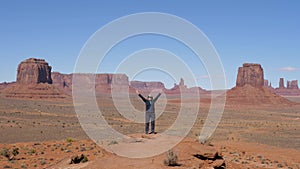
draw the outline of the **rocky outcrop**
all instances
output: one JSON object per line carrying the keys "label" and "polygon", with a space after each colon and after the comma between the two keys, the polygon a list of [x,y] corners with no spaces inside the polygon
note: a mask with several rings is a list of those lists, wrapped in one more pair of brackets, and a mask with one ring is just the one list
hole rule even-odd
{"label": "rocky outcrop", "polygon": [[274,90],[274,88],[272,86],[271,82],[269,82],[269,81],[265,79],[264,82],[264,87],[270,89],[270,90]]}
{"label": "rocky outcrop", "polygon": [[146,91],[151,91],[155,89],[165,89],[165,87],[163,83],[161,82],[149,82],[135,81],[131,81],[130,84],[130,86],[136,89]]}
{"label": "rocky outcrop", "polygon": [[263,70],[260,64],[250,64],[248,63],[243,65],[244,66],[239,68],[238,73],[236,84],[238,84],[234,88],[228,91],[226,96],[227,100],[226,101],[228,105],[234,105],[238,106],[243,105],[280,105],[284,104],[288,105],[293,104],[292,102],[276,94],[263,85],[265,85]]}
{"label": "rocky outcrop", "polygon": [[284,86],[284,79],[282,78],[280,78],[279,87],[275,89],[274,90],[275,93],[282,96],[300,96],[300,91],[298,85],[298,80],[287,81],[287,87]]}
{"label": "rocky outcrop", "polygon": [[298,80],[294,80],[290,81],[287,81],[287,89],[299,89],[298,84]]}
{"label": "rocky outcrop", "polygon": [[94,84],[94,86],[96,90],[96,92],[109,93],[111,92],[111,88],[113,87],[118,89],[119,88],[128,88],[129,86],[129,81],[127,75],[123,74],[62,74],[58,72],[54,72],[52,73],[53,85],[54,85],[61,89],[65,91],[66,93],[71,94],[72,90],[73,79],[74,75],[76,75],[76,79],[78,84],[87,85]]}
{"label": "rocky outcrop", "polygon": [[279,86],[280,89],[284,89],[285,88],[284,83],[284,78],[280,78],[279,85]]}
{"label": "rocky outcrop", "polygon": [[17,76],[17,83],[22,84],[31,84],[46,83],[50,84],[52,83],[51,72],[51,66],[43,59],[30,58],[23,61],[18,65]]}
{"label": "rocky outcrop", "polygon": [[58,72],[52,72],[51,77],[52,75],[52,79],[53,85],[54,85],[61,88],[66,88],[71,87],[72,83],[72,75],[70,74],[62,74]]}
{"label": "rocky outcrop", "polygon": [[269,81],[265,79],[264,82],[264,87],[268,87],[269,85]]}
{"label": "rocky outcrop", "polygon": [[43,59],[30,58],[21,62],[18,66],[17,75],[17,82],[15,83],[8,84],[1,92],[5,97],[23,99],[46,99],[50,100],[65,99],[70,97],[52,84],[51,71],[51,66]]}
{"label": "rocky outcrop", "polygon": [[243,64],[243,67],[239,67],[238,72],[236,84],[237,87],[242,87],[248,84],[254,87],[263,87],[264,85],[264,73],[262,68],[260,64],[254,64],[247,63]]}

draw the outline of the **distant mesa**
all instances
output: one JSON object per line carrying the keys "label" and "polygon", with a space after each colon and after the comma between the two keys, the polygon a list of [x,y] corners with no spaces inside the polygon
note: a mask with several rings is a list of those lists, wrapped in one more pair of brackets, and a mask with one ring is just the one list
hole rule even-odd
{"label": "distant mesa", "polygon": [[298,80],[287,81],[287,87],[284,86],[284,78],[280,78],[279,84],[279,88],[276,89],[299,89],[298,82]]}
{"label": "distant mesa", "polygon": [[16,83],[12,83],[8,85],[3,89],[1,93],[6,97],[13,98],[36,99],[64,99],[68,97],[66,94],[54,86],[52,85],[51,70],[52,67],[43,59],[30,58],[21,62],[18,66]]}
{"label": "distant mesa", "polygon": [[114,91],[125,92],[135,93],[136,89],[146,93],[150,93],[152,91],[156,89],[161,89],[167,94],[180,94],[183,90],[186,92],[195,93],[195,90],[198,90],[199,93],[209,93],[199,87],[196,87],[188,89],[184,82],[185,81],[181,78],[178,86],[176,83],[175,83],[173,88],[167,90],[162,82],[155,82],[133,81],[129,81],[128,76],[124,74],[62,74],[58,72],[52,72],[53,85],[71,95],[71,88],[74,82],[72,80],[75,75],[76,77],[77,83],[83,84],[83,85],[92,83],[92,80],[94,80],[95,86],[94,85],[96,94],[109,94],[112,92],[112,88],[114,88]]}
{"label": "distant mesa", "polygon": [[266,87],[265,86],[267,81],[265,81],[264,76],[264,72],[262,66],[259,64],[244,63],[243,66],[238,69],[238,73],[236,83],[236,87],[235,87],[228,91],[226,96],[227,98],[227,104],[232,105],[266,105],[287,104],[292,104],[292,102],[276,94],[270,90]]}
{"label": "distant mesa", "polygon": [[[51,72],[52,68],[44,59],[30,58],[21,62],[18,66],[16,82],[0,84],[0,94],[6,97],[17,98],[48,99],[69,98],[72,94],[74,75],[76,75],[76,81],[80,84],[79,87],[85,86],[95,89],[96,94],[111,94],[112,90],[122,93],[125,92],[135,93],[136,88],[146,93],[153,91],[155,89],[161,89],[166,94],[179,94],[183,92],[192,95],[196,93],[208,95],[210,96],[211,92],[196,86],[191,88],[186,87],[183,77],[178,84],[175,83],[173,88],[167,90],[162,82],[152,82],[130,81],[126,74],[73,74],[64,74],[57,72]],[[284,79],[280,78],[279,88],[274,89],[268,80],[264,80],[264,70],[260,64],[245,63],[242,67],[239,68],[235,87],[227,92],[227,102],[237,104],[266,104],[291,103],[286,99],[281,97],[278,95],[291,96],[295,95],[299,96],[300,92],[297,80],[287,81],[287,87],[284,86]]]}
{"label": "distant mesa", "polygon": [[52,72],[53,85],[58,88],[67,93],[71,95],[72,93],[73,78],[76,77],[76,84],[81,84],[80,87],[84,87],[88,89],[90,89],[94,88],[97,95],[98,94],[110,94],[111,92],[112,87],[114,87],[114,90],[122,92],[123,91],[128,91],[129,83],[129,81],[127,75],[123,74],[96,74],[86,73],[68,74],[64,74],[57,72]]}
{"label": "distant mesa", "polygon": [[300,96],[300,90],[298,84],[298,80],[287,81],[286,86],[285,88],[284,82],[285,82],[284,78],[280,78],[279,83],[279,87],[274,89],[275,88],[270,89],[277,94],[281,95],[282,96]]}
{"label": "distant mesa", "polygon": [[298,84],[298,80],[294,80],[290,81],[287,81],[287,89],[299,89]]}
{"label": "distant mesa", "polygon": [[130,84],[130,86],[136,89],[141,90],[147,91],[151,91],[155,89],[165,89],[165,87],[163,83],[161,82],[151,82],[135,81],[131,81]]}

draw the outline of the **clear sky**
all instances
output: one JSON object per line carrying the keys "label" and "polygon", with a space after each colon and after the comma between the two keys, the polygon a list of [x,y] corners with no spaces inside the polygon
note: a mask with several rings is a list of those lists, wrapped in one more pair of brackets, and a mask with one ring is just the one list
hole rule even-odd
{"label": "clear sky", "polygon": [[[242,1],[238,0],[220,1],[202,1],[198,0],[190,1],[168,0],[163,1],[153,0],[149,1],[143,0],[138,1],[134,0],[118,1],[113,0],[107,1],[73,1],[69,0],[63,1],[54,0],[50,1],[30,0],[25,1],[9,0],[1,0],[0,5],[0,54],[1,58],[0,65],[0,82],[15,81],[17,65],[20,61],[30,57],[44,58],[53,67],[53,71],[58,71],[64,73],[71,73],[74,69],[75,62],[81,49],[90,36],[101,27],[119,17],[139,12],[161,12],[176,15],[189,21],[203,31],[213,44],[218,52],[225,70],[228,89],[234,86],[238,67],[245,62],[261,63],[265,71],[265,78],[271,81],[274,86],[278,86],[279,77],[283,77],[287,80],[300,80],[300,0],[282,0],[254,0]],[[112,51],[99,68],[99,72],[113,72],[114,65],[116,65],[131,52],[145,48],[160,48],[172,51],[184,59],[189,53],[181,49],[180,44],[164,37],[152,36],[132,38],[129,44],[131,50],[125,52],[121,50]],[[160,75],[153,72],[145,72],[133,80],[162,81],[170,88],[175,81],[164,75]],[[197,77],[199,85],[204,88],[211,89],[205,70],[190,63],[189,65]],[[122,45],[115,47],[122,49]]]}

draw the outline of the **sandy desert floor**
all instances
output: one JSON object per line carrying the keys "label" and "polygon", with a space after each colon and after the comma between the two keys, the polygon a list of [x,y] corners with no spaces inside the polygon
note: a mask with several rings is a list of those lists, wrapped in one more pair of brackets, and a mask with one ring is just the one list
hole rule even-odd
{"label": "sandy desert floor", "polygon": [[[47,101],[11,99],[0,97],[0,167],[5,168],[101,168],[106,169],[123,168],[211,168],[217,165],[220,159],[211,160],[197,157],[197,154],[216,152],[220,155],[227,168],[241,169],[248,168],[287,168],[300,169],[300,105],[286,106],[277,105],[269,106],[262,106],[250,105],[246,106],[236,105],[227,105],[220,123],[216,131],[205,145],[199,144],[197,140],[209,109],[210,99],[202,99],[200,111],[194,126],[185,139],[172,149],[178,156],[178,166],[173,167],[165,166],[166,153],[152,157],[139,159],[132,159],[118,156],[105,150],[89,139],[78,122],[71,100],[59,101]],[[170,97],[165,110],[156,121],[157,135],[146,136],[142,134],[144,130],[144,124],[134,123],[122,117],[116,110],[110,97],[98,96],[98,104],[106,120],[115,130],[139,140],[143,143],[155,139],[175,121],[180,107],[180,101],[174,97]],[[69,164],[72,157],[83,154],[88,158],[88,162],[77,164]],[[143,112],[144,106],[134,95],[131,99],[133,105]],[[299,98],[292,97],[288,99],[299,102]]]}

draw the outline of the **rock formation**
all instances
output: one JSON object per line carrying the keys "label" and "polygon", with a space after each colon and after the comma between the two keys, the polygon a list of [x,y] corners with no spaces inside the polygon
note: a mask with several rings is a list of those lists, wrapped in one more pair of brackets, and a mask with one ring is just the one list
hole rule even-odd
{"label": "rock formation", "polygon": [[183,78],[180,78],[179,86],[183,87],[187,87],[186,86],[184,82]]}
{"label": "rock formation", "polygon": [[298,80],[294,80],[290,81],[287,81],[287,89],[299,89],[298,84]]}
{"label": "rock formation", "polygon": [[262,68],[260,64],[254,64],[247,63],[243,64],[243,67],[239,67],[238,72],[236,84],[237,87],[242,87],[248,84],[254,87],[263,87],[264,85],[264,73]]}
{"label": "rock formation", "polygon": [[126,90],[129,86],[129,81],[127,75],[123,74],[62,74],[58,72],[54,72],[52,73],[53,85],[54,85],[69,94],[73,93],[72,92],[73,77],[76,75],[76,79],[78,84],[87,85],[94,84],[94,86],[96,90],[96,92],[105,93],[110,93],[112,88]]}
{"label": "rock formation", "polygon": [[165,87],[163,83],[161,82],[149,82],[135,81],[131,81],[130,84],[130,86],[136,89],[146,91],[144,90],[149,91],[150,91],[154,89],[165,89]]}
{"label": "rock formation", "polygon": [[279,86],[280,89],[284,89],[285,88],[284,83],[284,78],[280,78],[279,85]]}
{"label": "rock formation", "polygon": [[269,104],[273,105],[292,104],[292,102],[274,93],[266,87],[263,86],[267,84],[265,84],[263,70],[260,64],[251,64],[247,63],[238,69],[238,74],[236,83],[236,87],[228,91],[226,96],[227,98],[227,104],[239,106],[240,105],[254,105],[252,104],[260,105],[265,104],[269,105]]}
{"label": "rock formation", "polygon": [[51,77],[52,75],[52,79],[53,85],[54,85],[60,88],[66,88],[71,87],[72,83],[72,74],[62,74],[58,72],[52,72]]}
{"label": "rock formation", "polygon": [[278,94],[282,96],[300,96],[300,92],[298,84],[298,80],[287,81],[287,87],[284,86],[284,79],[282,78],[280,78],[279,87],[273,90],[276,94]]}
{"label": "rock formation", "polygon": [[51,70],[51,66],[43,59],[30,58],[23,61],[18,65],[17,76],[17,82],[9,85],[3,89],[2,94],[6,97],[12,98],[33,99],[55,99],[53,100],[61,99],[65,99],[69,96],[54,86],[52,85]]}
{"label": "rock formation", "polygon": [[52,83],[51,74],[51,66],[49,66],[47,62],[43,59],[30,58],[23,61],[18,65],[17,76],[17,83],[22,84],[31,84],[46,83],[50,84]]}
{"label": "rock formation", "polygon": [[270,89],[272,91],[275,89],[272,87],[272,83],[265,79],[264,82],[264,87]]}
{"label": "rock formation", "polygon": [[265,79],[264,82],[264,87],[268,87],[269,85],[269,81]]}

